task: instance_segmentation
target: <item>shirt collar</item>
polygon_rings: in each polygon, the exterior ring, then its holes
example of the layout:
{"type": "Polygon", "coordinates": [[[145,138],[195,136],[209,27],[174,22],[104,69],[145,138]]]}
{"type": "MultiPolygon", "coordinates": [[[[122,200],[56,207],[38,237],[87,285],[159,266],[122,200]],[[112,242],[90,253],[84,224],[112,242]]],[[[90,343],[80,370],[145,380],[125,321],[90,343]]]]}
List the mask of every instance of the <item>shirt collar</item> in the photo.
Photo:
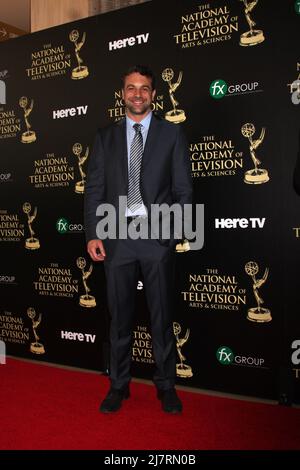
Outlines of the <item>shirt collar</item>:
{"type": "MultiPolygon", "coordinates": [[[[152,116],[152,112],[153,111],[149,112],[145,118],[141,121],[138,123],[141,124],[147,131],[149,128],[152,116]]],[[[134,121],[126,115],[126,124],[131,126],[132,128],[135,123],[136,125],[136,122],[134,121]]]]}

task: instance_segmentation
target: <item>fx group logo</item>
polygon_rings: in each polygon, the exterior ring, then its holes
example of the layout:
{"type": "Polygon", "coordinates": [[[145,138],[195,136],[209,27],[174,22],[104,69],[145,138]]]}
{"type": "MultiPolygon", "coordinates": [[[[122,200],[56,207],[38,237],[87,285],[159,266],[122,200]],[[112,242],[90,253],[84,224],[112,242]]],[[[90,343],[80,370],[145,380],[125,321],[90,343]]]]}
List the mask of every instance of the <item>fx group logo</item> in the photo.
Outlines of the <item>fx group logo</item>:
{"type": "Polygon", "coordinates": [[[228,85],[223,79],[217,79],[212,82],[211,83],[209,88],[210,96],[215,99],[220,99],[226,96],[231,96],[263,91],[263,90],[259,88],[259,82],[250,82],[246,83],[232,84],[228,85]]]}
{"type": "Polygon", "coordinates": [[[65,218],[62,217],[57,220],[56,224],[56,228],[58,232],[58,233],[62,234],[71,233],[82,233],[84,230],[83,224],[79,223],[80,224],[69,223],[69,221],[65,218]]]}
{"type": "Polygon", "coordinates": [[[228,347],[224,346],[220,346],[222,347],[219,347],[216,353],[216,356],[219,362],[223,365],[227,365],[232,363],[234,359],[234,356],[232,350],[228,347]]]}
{"type": "Polygon", "coordinates": [[[265,361],[263,358],[250,356],[248,355],[234,354],[230,347],[224,346],[220,346],[216,352],[216,357],[219,362],[223,365],[234,365],[248,367],[262,368],[266,368],[265,364],[264,366],[265,361]]]}
{"type": "Polygon", "coordinates": [[[6,275],[0,275],[0,285],[3,284],[7,285],[11,285],[16,284],[15,277],[16,276],[6,275]]]}
{"type": "Polygon", "coordinates": [[[227,83],[223,80],[221,79],[217,79],[212,82],[209,89],[211,97],[215,99],[219,99],[223,98],[226,94],[228,89],[227,83]]]}

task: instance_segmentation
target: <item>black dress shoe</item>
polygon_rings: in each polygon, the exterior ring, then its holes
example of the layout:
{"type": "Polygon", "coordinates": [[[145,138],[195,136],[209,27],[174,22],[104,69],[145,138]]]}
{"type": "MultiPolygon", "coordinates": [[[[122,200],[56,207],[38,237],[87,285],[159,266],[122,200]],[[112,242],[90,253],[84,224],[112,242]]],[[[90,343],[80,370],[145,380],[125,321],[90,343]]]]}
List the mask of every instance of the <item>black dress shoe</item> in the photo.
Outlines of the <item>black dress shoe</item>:
{"type": "Polygon", "coordinates": [[[178,396],[177,395],[175,388],[171,388],[166,390],[158,389],[157,392],[157,396],[159,400],[161,400],[162,404],[162,408],[165,412],[170,413],[176,414],[182,412],[182,403],[178,396]]]}
{"type": "Polygon", "coordinates": [[[110,413],[118,411],[121,407],[122,405],[122,400],[125,399],[129,398],[130,394],[129,393],[129,387],[127,387],[123,389],[118,389],[110,388],[110,389],[107,395],[103,401],[100,406],[100,411],[103,413],[110,413]]]}

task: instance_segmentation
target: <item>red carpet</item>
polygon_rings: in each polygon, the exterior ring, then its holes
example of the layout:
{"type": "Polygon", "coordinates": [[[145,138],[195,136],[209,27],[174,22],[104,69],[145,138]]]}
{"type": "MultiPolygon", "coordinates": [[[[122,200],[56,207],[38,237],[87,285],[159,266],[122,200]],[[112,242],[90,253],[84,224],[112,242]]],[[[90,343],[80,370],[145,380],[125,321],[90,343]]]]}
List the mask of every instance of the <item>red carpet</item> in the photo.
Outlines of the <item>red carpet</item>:
{"type": "Polygon", "coordinates": [[[69,370],[7,358],[7,365],[0,365],[1,385],[0,389],[1,419],[0,450],[50,450],[79,449],[92,450],[103,449],[108,450],[147,449],[174,450],[178,449],[193,450],[283,450],[300,449],[300,409],[283,407],[278,405],[255,403],[188,392],[179,390],[184,406],[183,415],[167,415],[162,411],[153,386],[139,383],[131,383],[131,398],[125,401],[121,410],[113,415],[104,415],[98,412],[99,403],[108,390],[108,378],[96,374],[69,370]]]}

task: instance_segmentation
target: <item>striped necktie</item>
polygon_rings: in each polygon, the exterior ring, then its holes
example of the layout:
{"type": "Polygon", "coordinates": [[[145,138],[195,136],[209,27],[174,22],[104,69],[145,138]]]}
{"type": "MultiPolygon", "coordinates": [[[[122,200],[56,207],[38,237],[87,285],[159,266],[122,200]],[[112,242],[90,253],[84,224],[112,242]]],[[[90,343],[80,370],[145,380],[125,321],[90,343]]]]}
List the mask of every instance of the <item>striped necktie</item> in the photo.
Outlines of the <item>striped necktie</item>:
{"type": "Polygon", "coordinates": [[[133,212],[139,208],[143,203],[140,190],[140,176],[141,166],[143,151],[143,138],[141,132],[141,124],[136,124],[132,125],[135,130],[135,134],[132,141],[130,149],[130,155],[129,178],[128,197],[127,204],[130,210],[133,212]]]}

